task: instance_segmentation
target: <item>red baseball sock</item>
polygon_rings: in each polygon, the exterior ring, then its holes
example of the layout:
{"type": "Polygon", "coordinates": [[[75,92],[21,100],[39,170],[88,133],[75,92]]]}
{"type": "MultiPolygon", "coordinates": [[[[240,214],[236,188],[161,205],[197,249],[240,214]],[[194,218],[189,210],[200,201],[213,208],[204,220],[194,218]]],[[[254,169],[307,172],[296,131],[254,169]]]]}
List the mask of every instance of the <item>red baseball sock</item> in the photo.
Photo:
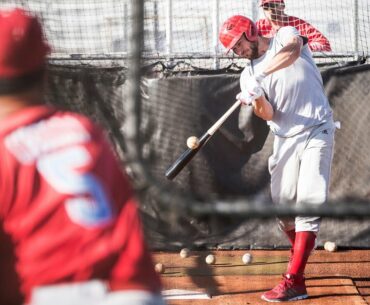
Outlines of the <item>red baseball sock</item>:
{"type": "Polygon", "coordinates": [[[294,252],[292,260],[287,273],[292,274],[299,275],[303,275],[309,256],[315,245],[316,233],[308,231],[302,232],[297,232],[294,244],[294,252]]]}
{"type": "Polygon", "coordinates": [[[296,235],[296,233],[294,229],[289,231],[284,231],[290,242],[292,246],[293,248],[294,246],[296,235]]]}

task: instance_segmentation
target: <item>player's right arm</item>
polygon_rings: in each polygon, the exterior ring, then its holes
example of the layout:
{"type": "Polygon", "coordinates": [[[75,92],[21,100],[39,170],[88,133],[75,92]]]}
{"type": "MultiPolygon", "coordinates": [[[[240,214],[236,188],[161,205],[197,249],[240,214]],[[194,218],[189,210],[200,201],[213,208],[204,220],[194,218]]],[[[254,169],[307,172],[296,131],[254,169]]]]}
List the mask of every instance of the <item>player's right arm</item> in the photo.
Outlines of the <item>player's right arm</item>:
{"type": "Polygon", "coordinates": [[[236,96],[236,99],[240,100],[243,104],[252,106],[255,115],[267,121],[272,120],[273,114],[274,116],[274,111],[272,106],[268,100],[266,99],[264,91],[259,83],[255,80],[252,69],[246,68],[242,73],[240,79],[240,86],[242,91],[236,96]]]}
{"type": "Polygon", "coordinates": [[[264,94],[263,95],[252,102],[252,103],[254,110],[254,114],[264,120],[268,121],[272,120],[274,112],[272,106],[267,100],[264,94]]]}
{"type": "Polygon", "coordinates": [[[255,92],[248,91],[246,90],[241,92],[235,97],[243,103],[241,104],[249,105],[253,107],[254,114],[259,117],[267,121],[272,120],[274,113],[272,106],[266,98],[264,93],[261,87],[258,88],[260,89],[255,92]]]}

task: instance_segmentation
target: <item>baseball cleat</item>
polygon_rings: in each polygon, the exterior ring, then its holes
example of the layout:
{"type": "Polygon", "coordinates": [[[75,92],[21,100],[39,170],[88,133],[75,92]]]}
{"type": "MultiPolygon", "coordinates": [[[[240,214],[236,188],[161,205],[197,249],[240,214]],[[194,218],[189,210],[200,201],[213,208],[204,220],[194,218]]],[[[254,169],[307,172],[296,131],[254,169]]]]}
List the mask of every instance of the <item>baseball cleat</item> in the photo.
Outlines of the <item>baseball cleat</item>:
{"type": "Polygon", "coordinates": [[[275,302],[294,301],[304,299],[306,299],[308,296],[305,284],[305,280],[303,276],[297,275],[287,274],[283,274],[283,279],[279,284],[269,291],[264,293],[261,297],[264,300],[268,302],[275,302]]]}

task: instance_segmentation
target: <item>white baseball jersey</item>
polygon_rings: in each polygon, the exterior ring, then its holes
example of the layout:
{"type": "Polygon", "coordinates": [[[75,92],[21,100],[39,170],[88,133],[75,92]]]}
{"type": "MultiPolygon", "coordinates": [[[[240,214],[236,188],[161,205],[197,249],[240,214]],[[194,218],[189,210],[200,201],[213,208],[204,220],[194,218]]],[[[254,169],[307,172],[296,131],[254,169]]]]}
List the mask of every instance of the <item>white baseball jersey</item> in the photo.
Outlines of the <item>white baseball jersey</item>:
{"type": "MultiPolygon", "coordinates": [[[[332,120],[332,111],[323,89],[323,84],[321,75],[315,64],[308,46],[304,45],[298,59],[291,65],[269,75],[262,81],[261,85],[267,98],[272,105],[274,110],[274,115],[271,121],[267,122],[274,134],[283,137],[291,137],[309,128],[332,120]]],[[[264,55],[257,59],[253,60],[246,66],[241,75],[240,82],[241,91],[245,90],[248,79],[252,75],[262,73],[266,66],[271,60],[283,47],[292,36],[299,36],[298,31],[293,27],[288,26],[280,29],[274,38],[272,38],[268,49],[264,55]]]]}

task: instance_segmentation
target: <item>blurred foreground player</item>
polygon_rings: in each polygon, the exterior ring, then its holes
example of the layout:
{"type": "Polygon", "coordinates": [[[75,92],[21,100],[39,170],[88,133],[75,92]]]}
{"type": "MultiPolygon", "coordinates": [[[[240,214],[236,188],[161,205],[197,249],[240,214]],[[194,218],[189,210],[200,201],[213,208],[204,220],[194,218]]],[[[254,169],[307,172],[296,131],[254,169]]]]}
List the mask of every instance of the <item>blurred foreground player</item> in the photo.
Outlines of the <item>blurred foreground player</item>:
{"type": "Polygon", "coordinates": [[[0,262],[1,285],[0,292],[1,304],[63,305],[76,304],[85,305],[102,304],[163,305],[160,280],[154,269],[152,260],[145,243],[136,202],[127,177],[120,169],[120,165],[101,129],[84,116],[59,110],[44,104],[42,91],[46,60],[49,48],[43,38],[41,26],[37,19],[21,9],[15,9],[10,11],[0,11],[0,150],[2,159],[0,165],[0,225],[1,229],[0,262]]]}
{"type": "MultiPolygon", "coordinates": [[[[316,66],[305,40],[293,26],[281,27],[273,38],[259,36],[256,25],[247,17],[236,15],[226,20],[221,29],[219,37],[223,45],[236,54],[249,60],[240,77],[241,92],[237,97],[242,103],[252,105],[255,114],[266,121],[274,135],[273,152],[269,159],[269,169],[271,176],[271,194],[273,202],[277,204],[300,204],[323,205],[327,200],[334,141],[335,126],[331,107],[325,95],[321,75],[316,66]]],[[[316,236],[319,231],[321,221],[320,217],[298,217],[279,219],[279,227],[288,237],[292,245],[290,262],[281,283],[271,290],[261,295],[263,299],[270,302],[292,301],[307,298],[304,274],[305,267],[310,254],[314,247],[316,236]]]]}

